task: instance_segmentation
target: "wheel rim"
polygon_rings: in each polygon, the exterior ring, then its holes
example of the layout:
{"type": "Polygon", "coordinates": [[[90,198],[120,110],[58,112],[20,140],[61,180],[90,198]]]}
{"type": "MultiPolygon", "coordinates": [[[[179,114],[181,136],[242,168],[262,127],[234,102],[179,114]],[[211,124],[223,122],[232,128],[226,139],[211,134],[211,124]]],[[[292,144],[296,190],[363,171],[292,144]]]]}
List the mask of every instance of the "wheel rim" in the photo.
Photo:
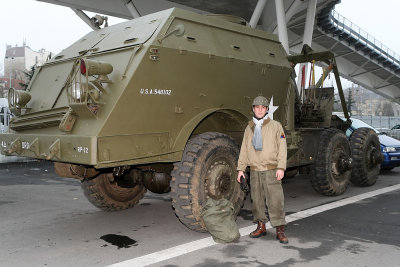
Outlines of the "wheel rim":
{"type": "Polygon", "coordinates": [[[331,171],[333,175],[334,180],[341,182],[345,180],[347,180],[347,178],[345,174],[349,169],[350,159],[349,154],[344,146],[340,145],[341,146],[336,147],[334,151],[334,153],[332,153],[332,158],[331,171]]]}
{"type": "Polygon", "coordinates": [[[366,157],[366,164],[367,168],[369,171],[375,169],[377,165],[378,165],[381,163],[379,162],[380,158],[380,153],[378,149],[371,143],[368,147],[366,157]]]}
{"type": "Polygon", "coordinates": [[[132,198],[135,197],[142,188],[142,186],[136,186],[132,188],[126,188],[119,186],[112,173],[104,173],[103,176],[104,190],[107,195],[118,201],[124,201],[132,198]]]}
{"type": "Polygon", "coordinates": [[[220,159],[216,159],[212,161],[208,168],[206,173],[205,186],[205,191],[207,195],[215,199],[218,199],[222,197],[229,199],[229,198],[232,193],[232,188],[233,184],[232,183],[233,167],[226,161],[221,158],[220,159]]]}

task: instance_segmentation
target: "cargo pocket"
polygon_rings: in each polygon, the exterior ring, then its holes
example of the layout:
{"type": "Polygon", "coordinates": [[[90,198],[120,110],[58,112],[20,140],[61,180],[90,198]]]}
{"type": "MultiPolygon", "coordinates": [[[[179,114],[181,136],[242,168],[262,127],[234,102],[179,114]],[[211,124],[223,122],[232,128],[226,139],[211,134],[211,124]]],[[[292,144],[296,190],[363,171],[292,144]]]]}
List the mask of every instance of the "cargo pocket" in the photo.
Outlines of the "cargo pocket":
{"type": "Polygon", "coordinates": [[[282,180],[277,180],[276,175],[276,173],[277,169],[272,169],[274,170],[270,170],[266,171],[266,180],[268,185],[280,185],[282,184],[282,180]]]}

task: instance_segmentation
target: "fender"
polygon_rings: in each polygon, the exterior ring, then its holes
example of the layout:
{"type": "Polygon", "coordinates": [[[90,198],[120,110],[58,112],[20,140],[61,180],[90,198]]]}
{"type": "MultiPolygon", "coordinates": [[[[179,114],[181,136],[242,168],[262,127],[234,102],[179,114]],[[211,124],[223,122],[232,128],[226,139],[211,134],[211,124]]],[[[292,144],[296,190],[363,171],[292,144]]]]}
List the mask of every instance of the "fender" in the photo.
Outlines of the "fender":
{"type": "MultiPolygon", "coordinates": [[[[228,124],[231,123],[231,125],[224,128],[224,133],[227,133],[229,135],[240,145],[241,140],[244,130],[247,125],[248,118],[241,113],[235,110],[227,109],[216,108],[212,109],[208,109],[200,113],[186,123],[177,136],[173,145],[172,151],[177,151],[183,152],[187,142],[191,136],[199,127],[203,123],[209,118],[212,120],[216,119],[213,117],[209,117],[217,113],[222,113],[226,115],[228,124]],[[233,136],[228,133],[237,133],[233,136]]],[[[199,129],[199,132],[196,132],[196,134],[203,132],[210,131],[219,131],[214,128],[208,128],[205,130],[199,129]]],[[[181,153],[179,153],[179,160],[181,157],[181,153]]]]}

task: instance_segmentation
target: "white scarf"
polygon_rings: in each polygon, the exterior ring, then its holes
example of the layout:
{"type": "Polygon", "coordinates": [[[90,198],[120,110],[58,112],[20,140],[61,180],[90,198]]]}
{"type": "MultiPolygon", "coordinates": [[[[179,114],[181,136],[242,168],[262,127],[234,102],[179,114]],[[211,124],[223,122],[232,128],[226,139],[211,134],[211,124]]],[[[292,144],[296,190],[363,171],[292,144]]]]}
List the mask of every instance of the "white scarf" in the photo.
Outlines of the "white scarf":
{"type": "Polygon", "coordinates": [[[252,142],[254,149],[258,151],[262,151],[262,139],[261,128],[266,117],[264,115],[264,118],[260,119],[253,117],[253,121],[255,124],[254,134],[253,135],[252,142]]]}

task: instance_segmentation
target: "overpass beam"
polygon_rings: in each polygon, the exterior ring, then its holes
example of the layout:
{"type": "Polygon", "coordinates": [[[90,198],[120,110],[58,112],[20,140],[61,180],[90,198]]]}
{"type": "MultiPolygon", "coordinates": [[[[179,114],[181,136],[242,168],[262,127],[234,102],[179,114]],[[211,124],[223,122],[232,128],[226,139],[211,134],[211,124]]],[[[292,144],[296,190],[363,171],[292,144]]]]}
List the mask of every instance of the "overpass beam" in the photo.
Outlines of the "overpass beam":
{"type": "Polygon", "coordinates": [[[316,12],[316,8],[317,0],[309,0],[308,3],[306,19],[306,22],[303,37],[303,45],[306,44],[310,46],[311,47],[313,31],[314,27],[315,16],[316,12]]]}
{"type": "Polygon", "coordinates": [[[258,22],[260,18],[266,4],[268,0],[258,0],[257,4],[250,20],[249,24],[251,28],[256,28],[258,22]]]}
{"type": "Polygon", "coordinates": [[[373,72],[381,69],[379,66],[378,68],[374,68],[376,69],[366,71],[359,73],[351,75],[350,76],[351,78],[355,78],[354,77],[362,75],[367,73],[371,73],[373,72]]]}
{"type": "MultiPolygon", "coordinates": [[[[301,0],[294,0],[294,1],[287,11],[286,12],[285,17],[286,25],[298,10],[300,6],[304,2],[301,0]]],[[[275,34],[276,34],[278,30],[276,26],[273,32],[275,34]]]]}
{"type": "Polygon", "coordinates": [[[361,65],[360,65],[351,73],[348,75],[351,77],[361,69],[363,69],[365,65],[366,65],[370,62],[368,60],[366,61],[361,65]]]}
{"type": "Polygon", "coordinates": [[[388,83],[388,80],[392,78],[393,76],[394,78],[394,74],[392,74],[383,81],[374,87],[374,89],[378,89],[388,86],[392,85],[391,83],[387,84],[386,83],[388,83]],[[384,85],[385,83],[386,85],[384,85]]]}
{"type": "Polygon", "coordinates": [[[131,0],[121,0],[123,3],[127,8],[129,12],[135,20],[135,18],[137,18],[141,17],[141,16],[137,9],[133,3],[133,1],[131,0]]]}
{"type": "Polygon", "coordinates": [[[101,27],[96,27],[95,24],[94,26],[90,19],[83,11],[79,9],[71,8],[76,14],[78,16],[89,26],[94,30],[97,30],[101,27]]]}
{"type": "MultiPolygon", "coordinates": [[[[308,3],[307,9],[306,20],[303,37],[303,46],[306,44],[311,47],[313,34],[316,9],[317,0],[309,0],[308,3]]],[[[307,73],[308,65],[307,63],[301,63],[299,69],[299,77],[297,82],[297,86],[300,90],[301,88],[302,77],[307,77],[307,73]]]]}
{"type": "Polygon", "coordinates": [[[276,12],[277,21],[278,27],[278,35],[279,39],[283,46],[287,54],[289,54],[288,36],[287,31],[287,27],[286,23],[284,5],[283,0],[275,0],[276,12]]]}

